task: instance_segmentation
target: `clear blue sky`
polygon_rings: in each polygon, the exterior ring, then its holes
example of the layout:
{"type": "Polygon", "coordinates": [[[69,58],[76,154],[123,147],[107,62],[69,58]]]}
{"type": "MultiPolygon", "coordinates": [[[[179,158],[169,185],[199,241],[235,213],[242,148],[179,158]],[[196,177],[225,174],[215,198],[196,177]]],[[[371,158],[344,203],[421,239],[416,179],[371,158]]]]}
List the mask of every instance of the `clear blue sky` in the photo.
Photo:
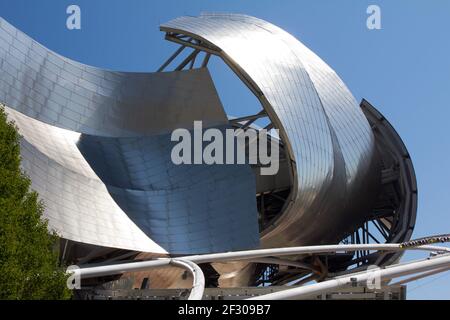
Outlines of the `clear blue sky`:
{"type": "MultiPolygon", "coordinates": [[[[377,106],[398,131],[408,147],[415,165],[419,187],[419,211],[414,237],[450,232],[450,212],[448,202],[450,198],[450,36],[450,1],[442,0],[427,1],[409,0],[386,1],[344,0],[314,1],[222,0],[199,1],[89,0],[39,0],[0,0],[0,15],[14,25],[49,48],[63,55],[84,63],[109,69],[127,71],[154,71],[174,49],[174,45],[163,40],[163,35],[158,28],[159,24],[181,15],[196,15],[203,11],[245,13],[265,19],[283,28],[297,37],[320,56],[338,72],[358,100],[364,97],[377,106]],[[78,4],[82,11],[82,31],[70,31],[65,28],[66,9],[69,4],[78,4]],[[378,4],[382,11],[382,30],[369,31],[366,27],[366,9],[369,4],[378,4]]],[[[211,67],[224,105],[236,115],[254,106],[255,99],[234,82],[234,77],[216,62],[211,67]]],[[[409,285],[409,299],[450,299],[450,275],[448,274],[429,283],[432,278],[409,285]]],[[[409,254],[407,258],[418,257],[409,254]]]]}

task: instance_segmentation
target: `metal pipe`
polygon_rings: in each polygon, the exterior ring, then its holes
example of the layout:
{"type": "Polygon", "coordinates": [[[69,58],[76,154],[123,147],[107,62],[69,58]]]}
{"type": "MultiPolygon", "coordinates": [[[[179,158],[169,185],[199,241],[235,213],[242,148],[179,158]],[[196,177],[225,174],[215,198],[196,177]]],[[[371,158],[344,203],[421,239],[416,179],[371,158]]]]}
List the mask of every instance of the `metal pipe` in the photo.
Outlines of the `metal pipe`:
{"type": "Polygon", "coordinates": [[[101,266],[79,269],[68,271],[81,278],[89,278],[98,277],[117,274],[121,274],[127,272],[140,271],[172,265],[186,269],[193,275],[193,284],[189,298],[189,300],[201,300],[204,291],[205,281],[204,275],[200,267],[193,262],[182,259],[174,259],[164,258],[155,260],[147,261],[144,263],[130,263],[110,265],[101,266]],[[141,264],[138,266],[135,264],[141,264]]]}
{"type": "Polygon", "coordinates": [[[201,263],[223,261],[230,261],[247,260],[253,258],[272,256],[282,256],[306,254],[312,254],[336,252],[350,252],[362,250],[393,251],[402,251],[406,249],[445,252],[450,252],[450,248],[435,246],[424,246],[408,248],[401,248],[399,244],[353,244],[349,245],[329,245],[313,246],[293,247],[269,249],[264,249],[243,251],[222,253],[188,256],[182,258],[185,260],[189,260],[197,263],[201,263]]]}
{"type": "Polygon", "coordinates": [[[450,266],[450,253],[442,256],[410,263],[391,266],[388,268],[377,270],[378,271],[371,270],[355,275],[355,274],[330,280],[307,286],[290,289],[279,292],[269,294],[251,298],[247,300],[274,300],[297,299],[304,298],[312,295],[319,294],[340,288],[348,286],[355,283],[362,283],[374,278],[375,274],[382,280],[390,279],[410,274],[427,271],[431,269],[443,269],[450,266]]]}
{"type": "Polygon", "coordinates": [[[450,270],[450,267],[445,267],[445,268],[434,270],[426,272],[420,274],[397,282],[389,285],[390,287],[393,286],[397,286],[401,285],[427,277],[440,273],[445,272],[450,270]]]}
{"type": "Polygon", "coordinates": [[[203,295],[205,286],[205,280],[204,275],[200,267],[196,264],[190,261],[177,259],[172,259],[171,264],[176,266],[181,267],[190,271],[193,277],[193,283],[191,291],[188,300],[202,300],[203,295]]]}
{"type": "MultiPolygon", "coordinates": [[[[419,250],[445,252],[450,252],[450,248],[435,246],[426,246],[407,248],[401,248],[399,244],[354,244],[350,245],[332,245],[310,246],[252,250],[222,253],[209,254],[188,256],[177,258],[179,260],[190,261],[198,264],[210,262],[247,260],[272,256],[284,256],[304,254],[311,254],[337,252],[343,251],[348,252],[363,250],[397,251],[410,250],[419,250]]],[[[76,271],[82,278],[89,278],[128,272],[142,271],[151,268],[164,266],[170,263],[171,258],[161,258],[161,259],[137,262],[132,262],[119,264],[81,268],[76,271]]]]}
{"type": "MultiPolygon", "coordinates": [[[[450,248],[434,246],[426,246],[407,248],[401,248],[399,244],[385,244],[381,245],[367,244],[362,245],[331,245],[319,246],[297,247],[270,249],[251,250],[245,251],[200,255],[181,257],[176,259],[166,258],[162,258],[154,260],[100,266],[86,267],[69,271],[68,272],[73,273],[81,278],[89,278],[132,272],[143,271],[152,268],[164,267],[170,264],[182,266],[187,269],[193,274],[194,280],[193,287],[189,299],[200,299],[203,294],[204,286],[205,282],[203,273],[197,263],[225,261],[231,261],[255,259],[271,256],[279,256],[347,251],[368,250],[398,251],[407,250],[419,250],[443,252],[450,252],[450,248]]],[[[338,281],[337,285],[344,285],[341,279],[329,281],[338,281]]],[[[327,281],[317,284],[323,286],[323,283],[330,283],[327,281]]],[[[346,278],[354,277],[354,275],[346,278]]]]}
{"type": "Polygon", "coordinates": [[[295,261],[285,259],[281,259],[272,257],[269,257],[265,258],[261,258],[251,259],[247,262],[256,263],[272,264],[277,265],[290,266],[302,269],[309,270],[314,272],[318,272],[318,270],[311,265],[306,263],[295,261]]]}
{"type": "Polygon", "coordinates": [[[162,267],[170,265],[171,259],[169,258],[163,258],[161,259],[151,260],[143,262],[136,262],[107,265],[89,267],[72,270],[70,272],[74,273],[77,276],[84,278],[92,278],[111,275],[120,274],[127,272],[132,272],[143,271],[148,269],[162,267]]]}

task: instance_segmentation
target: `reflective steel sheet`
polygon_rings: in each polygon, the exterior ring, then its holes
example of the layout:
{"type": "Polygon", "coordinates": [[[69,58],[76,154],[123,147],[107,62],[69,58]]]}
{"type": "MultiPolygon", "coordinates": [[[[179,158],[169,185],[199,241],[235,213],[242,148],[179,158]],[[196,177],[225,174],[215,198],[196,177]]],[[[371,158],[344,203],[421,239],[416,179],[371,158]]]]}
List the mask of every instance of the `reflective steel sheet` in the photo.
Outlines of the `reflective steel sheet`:
{"type": "Polygon", "coordinates": [[[254,176],[249,166],[229,166],[173,165],[170,159],[171,146],[170,133],[175,128],[191,129],[194,120],[202,120],[204,127],[226,127],[227,119],[207,69],[203,69],[166,73],[124,73],[97,69],[64,58],[43,47],[0,18],[0,101],[6,104],[9,117],[15,120],[23,137],[22,142],[23,167],[32,179],[32,187],[39,192],[47,207],[45,213],[51,227],[57,230],[62,237],[83,243],[148,252],[180,254],[200,253],[239,250],[258,247],[259,241],[254,176]]]}
{"type": "Polygon", "coordinates": [[[180,17],[162,25],[161,30],[170,33],[188,35],[220,50],[219,54],[238,74],[251,81],[257,87],[256,91],[262,93],[258,97],[271,119],[280,130],[291,160],[294,182],[291,203],[273,225],[263,232],[262,239],[264,247],[340,241],[341,237],[365,219],[364,214],[369,212],[379,181],[373,135],[367,121],[351,93],[333,70],[299,41],[281,29],[265,21],[244,15],[224,14],[204,14],[198,17],[180,17]]]}

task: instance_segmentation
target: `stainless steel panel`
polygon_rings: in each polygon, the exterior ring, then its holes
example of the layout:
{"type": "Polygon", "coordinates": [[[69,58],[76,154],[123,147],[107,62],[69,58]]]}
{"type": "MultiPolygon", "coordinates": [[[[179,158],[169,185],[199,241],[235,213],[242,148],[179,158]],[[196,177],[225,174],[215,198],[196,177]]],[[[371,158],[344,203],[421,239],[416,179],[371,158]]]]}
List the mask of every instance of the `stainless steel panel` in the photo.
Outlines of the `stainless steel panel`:
{"type": "Polygon", "coordinates": [[[91,168],[78,149],[76,144],[81,134],[55,127],[30,118],[12,109],[6,107],[9,119],[14,120],[19,128],[22,137],[21,144],[22,167],[31,179],[33,189],[37,191],[43,200],[46,207],[45,216],[48,220],[49,226],[65,238],[75,241],[109,247],[114,247],[147,252],[166,253],[167,251],[150,239],[127,215],[115,202],[102,182],[91,168]]]}
{"type": "Polygon", "coordinates": [[[254,83],[264,108],[280,131],[292,163],[294,181],[293,185],[292,202],[272,226],[262,232],[262,245],[266,247],[331,242],[339,241],[344,234],[350,231],[365,219],[374,200],[379,182],[378,162],[371,128],[350,92],[334,71],[299,41],[281,29],[265,21],[244,15],[226,14],[204,14],[198,17],[180,17],[162,25],[160,30],[172,33],[187,34],[219,50],[219,55],[242,76],[254,83]]]}
{"type": "Polygon", "coordinates": [[[83,65],[60,56],[41,46],[0,18],[0,101],[6,104],[9,117],[15,120],[23,137],[22,142],[23,167],[32,179],[32,187],[39,192],[47,207],[45,213],[51,227],[57,230],[62,237],[79,242],[111,247],[158,253],[187,254],[239,250],[258,247],[259,241],[255,191],[255,176],[248,165],[233,166],[174,165],[170,158],[171,149],[170,132],[176,128],[192,128],[194,120],[202,120],[204,127],[227,127],[227,119],[207,69],[203,69],[165,73],[130,73],[106,71],[83,65]]]}
{"type": "Polygon", "coordinates": [[[170,142],[170,135],[158,135],[134,138],[114,138],[82,135],[78,142],[78,146],[84,157],[104,183],[115,201],[141,229],[160,245],[171,253],[206,253],[257,247],[259,242],[255,193],[255,180],[252,170],[246,165],[174,165],[170,158],[171,150],[175,143],[170,142]]]}
{"type": "Polygon", "coordinates": [[[104,136],[136,136],[167,132],[180,127],[192,128],[192,119],[203,120],[204,125],[217,125],[226,123],[226,117],[207,68],[181,72],[165,73],[148,73],[114,72],[87,66],[65,58],[43,47],[7,23],[4,19],[0,18],[0,49],[2,53],[0,67],[2,86],[0,97],[8,106],[36,119],[58,127],[88,134],[104,136]]]}

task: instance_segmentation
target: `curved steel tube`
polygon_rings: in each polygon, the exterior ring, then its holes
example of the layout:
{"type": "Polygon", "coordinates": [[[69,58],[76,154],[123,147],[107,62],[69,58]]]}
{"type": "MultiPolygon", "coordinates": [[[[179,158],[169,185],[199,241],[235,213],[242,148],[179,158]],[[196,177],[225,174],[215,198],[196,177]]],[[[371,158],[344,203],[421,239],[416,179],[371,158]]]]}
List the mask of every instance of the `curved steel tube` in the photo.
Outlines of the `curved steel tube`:
{"type": "MultiPolygon", "coordinates": [[[[246,260],[255,259],[256,262],[261,258],[268,256],[279,256],[303,254],[325,253],[343,251],[372,250],[397,251],[414,250],[418,250],[444,252],[450,253],[450,248],[437,246],[427,246],[404,248],[400,247],[400,244],[378,245],[342,245],[318,246],[255,250],[245,251],[182,257],[174,259],[166,258],[148,261],[82,268],[68,271],[82,278],[89,278],[139,271],[166,266],[170,264],[184,268],[193,274],[193,286],[188,300],[201,300],[203,295],[205,282],[203,273],[197,263],[246,260]]],[[[355,273],[346,280],[335,279],[323,282],[325,285],[318,284],[317,287],[308,286],[306,290],[294,289],[288,289],[286,296],[281,294],[273,296],[261,296],[263,297],[277,299],[299,297],[307,295],[331,288],[335,288],[347,285],[349,279],[354,277],[355,273]]],[[[363,276],[357,278],[362,282],[366,273],[360,272],[355,274],[363,276]]],[[[385,277],[394,273],[389,270],[385,277]]],[[[277,259],[271,259],[270,263],[275,263],[277,259]]],[[[444,266],[448,266],[448,261],[444,266]]]]}
{"type": "Polygon", "coordinates": [[[172,259],[170,263],[176,266],[181,267],[187,270],[192,274],[193,278],[193,283],[191,291],[188,300],[202,300],[203,295],[205,286],[205,280],[204,275],[200,267],[196,264],[191,261],[187,260],[179,259],[172,259]]]}
{"type": "Polygon", "coordinates": [[[269,249],[251,250],[246,251],[211,254],[189,256],[182,258],[198,263],[225,261],[250,260],[251,259],[268,256],[284,256],[306,254],[331,253],[336,252],[352,252],[362,250],[393,251],[420,250],[429,251],[450,252],[450,248],[437,246],[424,246],[408,248],[401,248],[399,244],[359,244],[357,245],[332,245],[316,246],[294,247],[269,249]]]}
{"type": "MultiPolygon", "coordinates": [[[[304,298],[313,295],[348,286],[353,283],[362,283],[374,278],[374,271],[366,271],[361,273],[325,281],[315,284],[291,289],[247,299],[248,300],[275,300],[298,299],[304,298]]],[[[376,271],[376,275],[380,277],[380,280],[387,280],[408,275],[432,270],[436,270],[442,272],[446,271],[450,265],[450,255],[448,254],[441,257],[437,257],[430,259],[422,260],[404,264],[393,265],[380,270],[376,271]]]]}
{"type": "Polygon", "coordinates": [[[138,268],[134,263],[110,265],[79,269],[70,270],[67,272],[83,278],[88,278],[99,277],[124,273],[127,272],[144,271],[150,269],[163,267],[171,265],[185,269],[191,273],[193,277],[193,283],[191,292],[188,298],[190,300],[201,300],[204,291],[205,283],[204,275],[200,267],[193,262],[182,258],[173,259],[167,258],[163,258],[142,263],[141,262],[138,268]]]}
{"type": "MultiPolygon", "coordinates": [[[[178,258],[175,260],[189,261],[197,264],[211,262],[230,261],[247,260],[256,259],[269,256],[284,256],[304,254],[330,253],[335,252],[348,252],[362,250],[402,251],[411,250],[418,250],[444,252],[450,252],[450,248],[437,246],[424,246],[408,248],[403,248],[398,244],[367,244],[365,245],[333,245],[317,246],[297,247],[270,249],[251,250],[245,251],[199,255],[187,256],[178,258]]],[[[169,264],[172,259],[168,258],[161,259],[102,266],[90,267],[85,267],[72,271],[84,278],[89,278],[123,273],[126,272],[141,271],[150,268],[163,266],[169,264]]]]}

